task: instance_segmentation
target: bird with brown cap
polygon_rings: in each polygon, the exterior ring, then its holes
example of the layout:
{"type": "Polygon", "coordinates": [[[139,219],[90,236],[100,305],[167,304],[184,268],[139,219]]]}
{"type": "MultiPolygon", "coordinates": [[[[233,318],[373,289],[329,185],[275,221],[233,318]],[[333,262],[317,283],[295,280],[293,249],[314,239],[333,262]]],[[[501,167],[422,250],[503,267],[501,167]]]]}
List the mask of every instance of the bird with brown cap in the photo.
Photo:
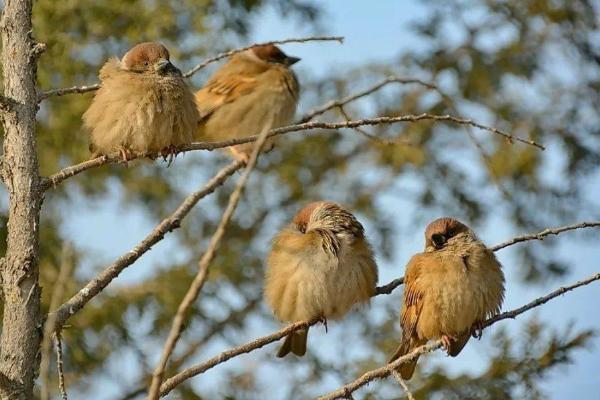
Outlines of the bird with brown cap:
{"type": "MultiPolygon", "coordinates": [[[[484,245],[470,228],[453,218],[440,218],[429,224],[425,232],[425,251],[413,256],[406,267],[404,284],[405,284],[400,322],[402,333],[401,343],[390,362],[433,339],[441,339],[444,347],[450,356],[457,356],[466,344],[474,330],[486,319],[499,313],[504,298],[504,276],[500,265],[493,252],[484,245]]],[[[399,366],[401,377],[408,380],[412,377],[418,358],[399,366]]]]}
{"type": "Polygon", "coordinates": [[[97,91],[90,106],[83,116],[84,125],[90,132],[90,149],[94,157],[120,152],[125,161],[133,155],[137,156],[149,153],[152,157],[160,153],[164,156],[175,152],[178,146],[191,142],[198,125],[199,117],[193,94],[184,80],[180,71],[171,63],[169,52],[163,44],[149,42],[136,45],[125,54],[121,60],[114,58],[106,62],[100,71],[101,88],[97,91]]]}
{"type": "MultiPolygon", "coordinates": [[[[372,250],[366,238],[362,224],[347,210],[332,202],[318,201],[307,205],[295,215],[291,224],[278,233],[273,241],[272,248],[267,261],[264,294],[267,303],[272,309],[276,317],[281,321],[294,322],[317,318],[322,319],[326,323],[327,319],[339,319],[346,315],[355,305],[367,303],[375,293],[378,273],[372,250]]],[[[290,352],[301,357],[306,351],[308,328],[293,332],[287,336],[277,355],[282,358],[290,352]]]]}
{"type": "MultiPolygon", "coordinates": [[[[235,54],[211,77],[203,88],[195,94],[202,120],[196,136],[197,141],[219,141],[256,135],[266,130],[287,125],[293,121],[299,97],[300,87],[296,76],[290,67],[301,59],[296,57],[288,56],[274,44],[255,46],[245,51],[235,54]]],[[[232,155],[237,159],[248,161],[254,143],[247,143],[228,148],[232,155]]],[[[264,147],[267,150],[273,146],[273,139],[268,139],[264,147]]]]}

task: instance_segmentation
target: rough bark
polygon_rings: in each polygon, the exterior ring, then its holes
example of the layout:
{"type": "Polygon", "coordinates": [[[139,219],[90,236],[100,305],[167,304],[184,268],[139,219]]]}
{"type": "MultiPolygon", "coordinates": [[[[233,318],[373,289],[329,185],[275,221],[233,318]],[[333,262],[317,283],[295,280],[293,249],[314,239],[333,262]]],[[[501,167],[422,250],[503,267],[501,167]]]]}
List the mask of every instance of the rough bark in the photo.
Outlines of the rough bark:
{"type": "Polygon", "coordinates": [[[4,90],[4,96],[9,100],[10,106],[1,110],[4,129],[4,160],[2,174],[9,198],[7,250],[1,270],[4,305],[3,326],[0,341],[0,398],[5,399],[33,399],[33,386],[39,364],[39,348],[41,337],[42,316],[40,308],[40,288],[38,282],[39,218],[42,196],[36,151],[35,118],[37,110],[36,71],[37,59],[43,50],[43,45],[35,43],[31,36],[32,25],[31,20],[32,0],[4,0],[4,12],[0,23],[4,90]]]}

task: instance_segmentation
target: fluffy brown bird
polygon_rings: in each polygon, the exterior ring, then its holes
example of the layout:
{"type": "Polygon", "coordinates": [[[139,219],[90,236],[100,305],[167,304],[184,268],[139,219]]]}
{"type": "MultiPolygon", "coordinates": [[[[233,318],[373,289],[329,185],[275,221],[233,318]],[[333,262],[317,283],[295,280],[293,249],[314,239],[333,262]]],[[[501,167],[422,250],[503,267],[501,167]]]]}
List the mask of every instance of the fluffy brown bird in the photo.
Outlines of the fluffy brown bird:
{"type": "MultiPolygon", "coordinates": [[[[248,50],[236,54],[213,75],[202,89],[195,94],[202,121],[195,140],[220,141],[260,134],[262,131],[287,125],[292,122],[298,102],[300,89],[296,76],[289,67],[301,59],[286,55],[276,45],[255,46],[248,50]]],[[[254,142],[228,148],[235,158],[247,161],[252,150],[254,142]]],[[[263,148],[267,149],[272,147],[273,141],[269,139],[263,148]]]]}
{"type": "MultiPolygon", "coordinates": [[[[402,342],[390,362],[433,339],[441,338],[449,355],[457,356],[466,344],[473,330],[488,318],[499,313],[504,298],[504,277],[500,264],[493,253],[479,240],[471,229],[454,218],[440,218],[429,224],[425,232],[425,251],[413,256],[406,267],[404,296],[401,316],[402,342]]],[[[400,374],[405,380],[412,377],[418,359],[416,359],[399,367],[400,374]]]]}
{"type": "Polygon", "coordinates": [[[101,88],[97,91],[91,105],[83,116],[84,125],[91,133],[90,149],[94,157],[119,152],[126,159],[132,154],[155,153],[172,154],[177,146],[191,142],[199,121],[199,115],[193,94],[183,79],[180,71],[170,61],[169,51],[162,44],[148,42],[139,44],[126,53],[121,60],[114,58],[106,62],[100,71],[101,88]]]}
{"type": "MultiPolygon", "coordinates": [[[[377,267],[372,250],[364,234],[363,226],[350,212],[332,202],[318,201],[307,205],[295,215],[293,222],[275,236],[267,262],[264,293],[265,299],[278,319],[289,322],[298,321],[320,317],[326,323],[328,318],[337,319],[343,317],[356,304],[367,303],[376,290],[377,278],[377,267]]],[[[288,335],[276,356],[283,357],[291,352],[299,356],[305,355],[308,328],[288,335]]]]}

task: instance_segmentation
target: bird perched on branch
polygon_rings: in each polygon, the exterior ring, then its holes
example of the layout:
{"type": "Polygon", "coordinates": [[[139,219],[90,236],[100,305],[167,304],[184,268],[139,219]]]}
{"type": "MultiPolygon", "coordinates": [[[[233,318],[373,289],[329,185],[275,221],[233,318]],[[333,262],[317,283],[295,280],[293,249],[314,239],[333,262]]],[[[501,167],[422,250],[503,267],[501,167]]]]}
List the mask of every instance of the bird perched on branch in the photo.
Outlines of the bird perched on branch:
{"type": "MultiPolygon", "coordinates": [[[[479,240],[471,229],[454,218],[440,218],[429,224],[425,232],[425,251],[413,256],[406,267],[404,296],[401,315],[402,342],[390,362],[433,339],[442,339],[444,347],[450,356],[457,356],[466,344],[472,334],[481,329],[480,324],[488,318],[499,313],[504,298],[504,277],[500,264],[493,253],[479,240]]],[[[412,377],[417,361],[415,359],[398,367],[402,378],[408,379],[412,377]]]]}
{"type": "Polygon", "coordinates": [[[157,43],[147,42],[136,45],[125,54],[121,60],[114,58],[106,62],[100,71],[101,88],[97,91],[92,103],[83,116],[84,125],[92,132],[90,148],[94,157],[119,152],[126,161],[133,154],[153,153],[172,154],[176,151],[176,147],[191,142],[198,126],[199,116],[193,95],[178,69],[171,63],[169,53],[164,45],[157,43]]]}
{"type": "MultiPolygon", "coordinates": [[[[377,281],[377,267],[372,250],[365,236],[363,226],[350,212],[332,202],[318,201],[307,205],[295,215],[292,223],[277,234],[273,241],[271,251],[268,257],[264,293],[266,301],[278,319],[289,322],[300,321],[320,317],[325,324],[328,318],[338,319],[347,314],[354,305],[368,302],[375,292],[377,281]]],[[[287,336],[277,355],[282,358],[290,352],[300,356],[305,355],[308,328],[294,332],[287,336]]]]}
{"type": "MultiPolygon", "coordinates": [[[[204,141],[219,141],[256,135],[263,131],[287,125],[292,122],[299,98],[299,85],[296,77],[290,66],[298,62],[299,58],[286,55],[277,46],[271,44],[258,46],[236,54],[211,77],[203,88],[196,93],[196,99],[202,120],[195,140],[204,141]]],[[[235,158],[247,161],[252,151],[254,142],[228,148],[235,158]]],[[[274,140],[268,140],[263,148],[268,149],[272,147],[274,140]]]]}

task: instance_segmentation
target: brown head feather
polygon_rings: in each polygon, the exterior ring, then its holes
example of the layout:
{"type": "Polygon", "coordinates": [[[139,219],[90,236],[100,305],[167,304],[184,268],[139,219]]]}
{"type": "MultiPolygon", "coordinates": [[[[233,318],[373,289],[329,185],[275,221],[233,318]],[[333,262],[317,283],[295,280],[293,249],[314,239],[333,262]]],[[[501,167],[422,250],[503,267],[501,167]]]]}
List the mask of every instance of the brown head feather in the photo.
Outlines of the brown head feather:
{"type": "Polygon", "coordinates": [[[442,248],[448,239],[457,235],[457,234],[470,231],[468,227],[454,218],[444,217],[435,220],[428,225],[425,231],[425,248],[432,246],[436,248],[442,248]]]}
{"type": "Polygon", "coordinates": [[[265,45],[261,45],[252,47],[251,51],[261,60],[267,62],[280,64],[284,65],[289,66],[300,60],[299,58],[286,55],[280,48],[272,44],[265,45]]]}
{"type": "Polygon", "coordinates": [[[347,235],[354,237],[364,237],[364,230],[362,224],[356,219],[352,213],[335,203],[327,201],[318,201],[309,204],[299,211],[294,218],[293,222],[297,229],[304,233],[308,229],[326,229],[336,234],[347,235]]]}
{"type": "Polygon", "coordinates": [[[294,216],[293,221],[294,225],[301,231],[304,232],[310,220],[311,215],[316,208],[324,203],[324,201],[317,201],[308,204],[303,208],[294,216]]]}
{"type": "Polygon", "coordinates": [[[135,46],[126,53],[121,61],[124,68],[128,70],[139,71],[147,70],[151,69],[156,62],[162,59],[167,61],[170,59],[170,55],[166,47],[160,43],[152,42],[144,42],[135,46]]]}

